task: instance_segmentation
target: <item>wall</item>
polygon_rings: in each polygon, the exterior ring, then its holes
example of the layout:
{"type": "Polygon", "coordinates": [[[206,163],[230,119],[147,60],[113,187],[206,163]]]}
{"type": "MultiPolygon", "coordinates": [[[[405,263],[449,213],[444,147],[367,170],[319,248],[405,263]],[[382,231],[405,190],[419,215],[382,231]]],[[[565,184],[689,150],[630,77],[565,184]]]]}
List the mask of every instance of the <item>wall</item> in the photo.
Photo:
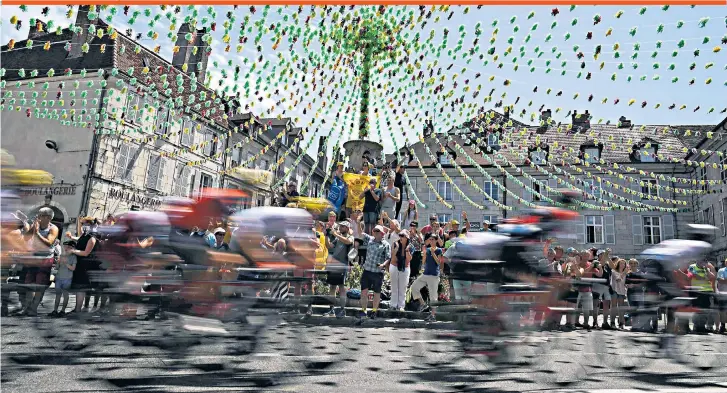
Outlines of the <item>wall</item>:
{"type": "MultiPolygon", "coordinates": [[[[714,257],[723,262],[727,256],[727,210],[727,193],[724,185],[707,186],[708,193],[695,197],[693,207],[695,215],[696,221],[702,223],[707,223],[715,225],[718,229],[717,233],[714,239],[714,257]],[[709,208],[711,211],[710,218],[706,217],[705,212],[709,208]]],[[[722,165],[727,163],[727,161],[723,161],[717,154],[706,157],[701,155],[694,159],[704,161],[710,165],[705,166],[707,179],[713,179],[727,181],[727,170],[722,170],[721,167],[714,168],[712,164],[722,165]]],[[[720,151],[724,152],[727,147],[727,140],[722,138],[718,139],[715,138],[700,148],[706,150],[720,151]]]]}
{"type": "MultiPolygon", "coordinates": [[[[604,217],[604,238],[601,244],[586,243],[585,232],[585,222],[580,220],[570,224],[565,230],[571,237],[558,240],[566,247],[572,246],[581,249],[590,247],[611,248],[621,256],[635,256],[649,246],[643,244],[643,237],[638,235],[639,227],[634,229],[634,220],[642,222],[642,216],[659,216],[662,222],[662,240],[683,234],[687,224],[693,222],[693,214],[687,205],[687,211],[675,213],[658,212],[640,213],[620,210],[604,211],[580,210],[583,216],[593,215],[604,217]]],[[[420,227],[428,224],[429,214],[450,213],[454,219],[461,221],[461,212],[466,211],[470,222],[482,223],[484,216],[492,216],[500,219],[514,217],[529,207],[519,202],[511,195],[505,195],[504,190],[499,190],[499,202],[512,206],[515,210],[504,212],[490,202],[477,190],[469,184],[465,180],[455,168],[444,167],[447,173],[464,193],[475,203],[481,205],[485,209],[480,210],[464,200],[456,191],[452,190],[452,200],[448,202],[455,208],[450,210],[436,200],[435,196],[428,187],[418,167],[408,167],[407,172],[418,197],[428,208],[419,210],[420,227]]],[[[513,179],[505,179],[497,168],[485,167],[487,172],[514,194],[528,201],[532,201],[532,195],[523,188],[517,185],[513,179]]],[[[666,162],[639,166],[649,171],[671,176],[675,166],[666,162]]],[[[626,194],[604,185],[601,192],[605,199],[627,206],[633,206],[610,197],[605,193],[609,191],[617,195],[626,196],[630,199],[638,199],[638,196],[626,194]]],[[[607,180],[626,188],[641,191],[640,185],[632,184],[624,179],[612,178],[605,174],[602,178],[602,185],[607,180]]],[[[475,168],[462,168],[484,191],[485,177],[475,168]]],[[[428,178],[436,188],[437,181],[445,181],[437,168],[425,168],[428,178]]],[[[540,181],[547,182],[546,176],[529,167],[519,167],[524,171],[540,181]]],[[[671,199],[690,201],[691,197],[667,195],[666,190],[660,190],[660,196],[671,199]]],[[[682,166],[673,175],[688,178],[689,172],[682,166]]],[[[522,176],[517,176],[518,180],[529,186],[529,180],[522,176]]],[[[564,188],[564,185],[557,186],[552,179],[549,184],[551,188],[564,188]]],[[[648,205],[655,202],[647,200],[641,200],[648,205]]],[[[598,201],[590,200],[592,204],[599,205],[598,201]]],[[[547,194],[547,190],[543,188],[542,192],[547,194]]],[[[586,178],[579,174],[577,178],[586,178]]],[[[508,169],[512,174],[516,171],[508,169]]],[[[664,202],[660,206],[667,206],[664,202]]]]}
{"type": "MultiPolygon", "coordinates": [[[[9,83],[2,93],[11,92],[17,99],[15,105],[29,106],[34,99],[40,115],[47,109],[48,113],[41,118],[27,116],[25,110],[21,112],[4,110],[0,122],[2,141],[2,147],[15,156],[18,167],[45,170],[53,175],[55,186],[49,192],[60,194],[52,196],[53,205],[63,212],[67,212],[64,222],[68,223],[79,215],[82,202],[85,177],[87,173],[93,138],[93,132],[88,128],[61,124],[61,120],[66,121],[77,120],[94,121],[90,109],[99,107],[93,104],[93,98],[101,98],[96,93],[101,79],[96,77],[82,79],[77,75],[71,78],[63,76],[51,78],[38,78],[33,80],[35,87],[30,88],[25,80],[20,88],[16,88],[14,82],[9,83]],[[58,152],[47,148],[45,144],[46,139],[57,142],[58,152]],[[21,105],[19,95],[21,91],[25,94],[26,104],[21,105]],[[63,106],[57,98],[57,92],[62,92],[63,106]],[[82,98],[80,93],[87,90],[87,98],[82,98]],[[74,80],[79,80],[79,88],[74,87],[74,80]],[[47,90],[42,87],[46,81],[49,85],[47,90]],[[33,99],[33,92],[37,92],[39,96],[33,99]],[[61,82],[66,83],[63,88],[58,87],[61,82]],[[85,108],[88,112],[82,115],[81,110],[85,108]],[[88,87],[88,82],[93,82],[94,86],[88,87]],[[83,99],[87,100],[87,106],[83,105],[83,99]],[[61,181],[64,187],[59,188],[61,181]],[[48,95],[43,97],[43,91],[48,95]]],[[[25,198],[30,210],[44,203],[46,189],[37,188],[25,198]]]]}

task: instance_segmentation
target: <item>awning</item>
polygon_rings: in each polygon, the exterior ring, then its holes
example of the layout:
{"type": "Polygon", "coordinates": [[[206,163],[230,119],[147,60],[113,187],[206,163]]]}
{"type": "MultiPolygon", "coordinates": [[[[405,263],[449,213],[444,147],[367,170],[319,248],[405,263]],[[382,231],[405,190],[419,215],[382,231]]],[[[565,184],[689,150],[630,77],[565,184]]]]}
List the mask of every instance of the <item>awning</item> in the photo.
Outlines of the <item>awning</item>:
{"type": "Polygon", "coordinates": [[[232,177],[239,180],[252,185],[259,188],[266,189],[270,189],[273,182],[273,172],[257,169],[237,168],[229,175],[232,177]]]}

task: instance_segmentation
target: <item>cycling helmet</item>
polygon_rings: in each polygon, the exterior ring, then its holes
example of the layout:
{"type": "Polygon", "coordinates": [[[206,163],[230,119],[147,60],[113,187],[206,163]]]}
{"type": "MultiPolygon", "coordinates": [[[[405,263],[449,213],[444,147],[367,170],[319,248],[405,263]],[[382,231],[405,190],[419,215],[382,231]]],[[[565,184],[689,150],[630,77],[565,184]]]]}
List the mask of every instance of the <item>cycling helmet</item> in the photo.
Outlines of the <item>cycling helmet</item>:
{"type": "Polygon", "coordinates": [[[687,236],[688,240],[693,240],[709,242],[713,236],[717,233],[717,228],[714,226],[706,224],[689,224],[687,230],[687,236]]]}

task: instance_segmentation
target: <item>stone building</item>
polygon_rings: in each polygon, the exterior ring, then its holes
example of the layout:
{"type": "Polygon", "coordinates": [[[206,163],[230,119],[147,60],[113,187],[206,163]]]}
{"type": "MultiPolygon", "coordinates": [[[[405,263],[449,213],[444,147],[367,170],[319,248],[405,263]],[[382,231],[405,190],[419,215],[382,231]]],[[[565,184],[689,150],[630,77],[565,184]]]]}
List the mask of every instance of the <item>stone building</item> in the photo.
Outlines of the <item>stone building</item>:
{"type": "MultiPolygon", "coordinates": [[[[674,163],[671,158],[683,159],[685,155],[682,149],[691,147],[674,133],[683,136],[685,129],[705,136],[714,126],[695,126],[633,125],[625,117],[616,125],[590,124],[590,115],[572,117],[572,126],[529,126],[515,121],[505,128],[508,119],[496,112],[490,112],[494,117],[490,120],[482,113],[477,120],[443,133],[427,132],[426,141],[432,156],[428,154],[423,144],[418,142],[411,147],[429,181],[442,198],[454,207],[450,210],[437,200],[436,193],[431,190],[417,165],[410,165],[406,171],[417,197],[428,207],[419,210],[421,225],[427,225],[429,215],[436,214],[441,222],[461,219],[461,213],[466,211],[473,227],[477,230],[485,220],[495,222],[515,215],[531,206],[541,204],[549,197],[557,198],[556,190],[570,187],[555,178],[565,178],[573,189],[581,190],[584,206],[579,212],[583,215],[566,230],[573,238],[560,240],[563,246],[612,248],[619,256],[633,256],[652,244],[682,235],[687,224],[696,220],[690,203],[696,195],[691,194],[693,170],[682,162],[674,163]],[[609,204],[648,210],[640,211],[593,209],[609,204]],[[649,211],[649,205],[678,209],[673,212],[649,211]],[[441,172],[448,175],[471,202],[459,194],[441,172]]],[[[400,149],[406,163],[407,149],[400,149]]],[[[389,161],[396,158],[390,154],[389,161]]]]}
{"type": "MultiPolygon", "coordinates": [[[[289,119],[260,119],[251,114],[240,114],[236,102],[224,100],[204,85],[208,53],[206,33],[182,23],[177,33],[177,40],[183,43],[170,62],[99,20],[89,18],[89,6],[79,7],[74,28],[48,34],[31,27],[29,37],[35,42],[50,42],[48,50],[37,44],[26,50],[27,40],[15,43],[16,50],[3,46],[4,87],[2,129],[3,146],[18,158],[18,164],[47,171],[54,175],[56,184],[46,189],[29,189],[25,191],[33,209],[46,205],[52,206],[65,225],[81,214],[102,217],[135,209],[157,209],[165,196],[193,197],[206,187],[224,187],[244,189],[251,193],[251,201],[241,208],[272,203],[270,187],[276,176],[256,182],[261,177],[238,176],[228,170],[267,146],[266,152],[248,168],[268,169],[290,146],[299,131],[289,119]],[[279,142],[273,139],[282,129],[286,131],[279,142]],[[252,141],[241,146],[240,141],[253,135],[252,141]],[[193,44],[187,43],[188,33],[192,35],[193,44]],[[94,29],[104,34],[91,34],[94,29]]],[[[299,143],[280,169],[287,168],[301,152],[299,143]]],[[[301,176],[310,172],[312,159],[301,160],[301,176]]]]}
{"type": "Polygon", "coordinates": [[[696,222],[714,225],[719,229],[714,238],[714,258],[723,261],[727,258],[727,191],[724,184],[727,180],[727,117],[720,123],[714,128],[710,137],[703,133],[696,138],[697,142],[687,156],[688,160],[705,163],[704,167],[698,164],[693,166],[693,178],[698,181],[705,180],[707,184],[697,186],[706,192],[695,196],[692,200],[692,208],[695,213],[696,222]],[[721,184],[709,184],[709,180],[721,181],[721,184]]]}

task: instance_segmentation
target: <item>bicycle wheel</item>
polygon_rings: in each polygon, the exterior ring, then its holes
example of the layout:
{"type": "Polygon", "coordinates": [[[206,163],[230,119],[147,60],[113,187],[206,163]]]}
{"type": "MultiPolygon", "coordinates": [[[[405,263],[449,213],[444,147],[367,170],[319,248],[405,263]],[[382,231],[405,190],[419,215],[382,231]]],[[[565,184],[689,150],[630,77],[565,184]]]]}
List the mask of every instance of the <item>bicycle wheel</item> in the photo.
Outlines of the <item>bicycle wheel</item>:
{"type": "Polygon", "coordinates": [[[589,335],[589,345],[588,352],[593,353],[596,357],[598,364],[603,364],[610,368],[628,371],[638,370],[648,366],[659,357],[659,337],[643,333],[607,332],[602,332],[598,334],[589,335]]]}
{"type": "Polygon", "coordinates": [[[678,363],[682,364],[697,370],[705,371],[722,366],[727,363],[727,344],[725,340],[715,339],[715,335],[707,334],[680,334],[676,335],[670,334],[665,334],[660,340],[662,348],[669,357],[678,363]]]}

